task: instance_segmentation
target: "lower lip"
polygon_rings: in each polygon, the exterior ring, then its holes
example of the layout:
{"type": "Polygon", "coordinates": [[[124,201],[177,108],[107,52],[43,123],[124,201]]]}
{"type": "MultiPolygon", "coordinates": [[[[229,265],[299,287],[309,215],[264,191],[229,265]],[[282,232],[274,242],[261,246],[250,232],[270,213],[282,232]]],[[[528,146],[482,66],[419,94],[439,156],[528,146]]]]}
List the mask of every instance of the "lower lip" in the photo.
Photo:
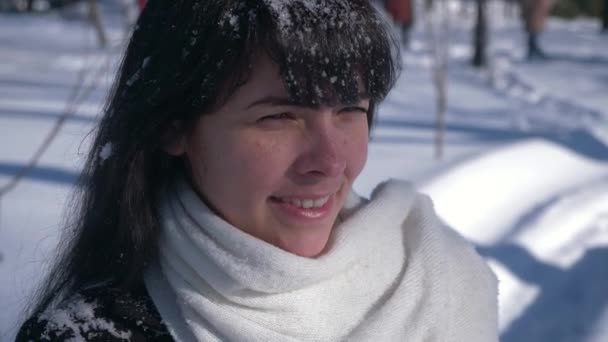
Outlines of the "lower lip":
{"type": "Polygon", "coordinates": [[[334,202],[335,195],[332,195],[323,206],[319,207],[307,208],[298,207],[290,203],[282,202],[272,198],[271,202],[287,215],[296,219],[305,220],[320,220],[326,217],[330,212],[333,206],[334,202]]]}

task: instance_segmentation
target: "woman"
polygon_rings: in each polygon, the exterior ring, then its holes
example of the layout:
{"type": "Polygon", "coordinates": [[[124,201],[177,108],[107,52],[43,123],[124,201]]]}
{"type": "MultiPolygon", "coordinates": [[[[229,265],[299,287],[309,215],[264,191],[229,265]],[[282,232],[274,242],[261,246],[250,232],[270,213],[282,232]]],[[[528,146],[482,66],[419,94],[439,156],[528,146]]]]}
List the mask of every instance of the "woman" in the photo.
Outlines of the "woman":
{"type": "Polygon", "coordinates": [[[539,37],[544,30],[547,17],[548,16],[552,6],[552,0],[521,0],[522,9],[521,12],[528,40],[527,49],[527,58],[531,60],[541,59],[546,59],[547,56],[541,47],[538,41],[539,37]]]}
{"type": "Polygon", "coordinates": [[[128,47],[110,103],[99,126],[83,176],[82,198],[72,240],[45,286],[31,317],[22,327],[16,340],[59,341],[75,338],[104,341],[423,341],[496,341],[496,280],[482,260],[460,236],[440,224],[427,198],[417,194],[405,183],[389,182],[379,187],[369,202],[350,191],[366,160],[369,129],[378,104],[393,86],[398,72],[394,45],[384,24],[366,0],[148,1],[128,47]]]}

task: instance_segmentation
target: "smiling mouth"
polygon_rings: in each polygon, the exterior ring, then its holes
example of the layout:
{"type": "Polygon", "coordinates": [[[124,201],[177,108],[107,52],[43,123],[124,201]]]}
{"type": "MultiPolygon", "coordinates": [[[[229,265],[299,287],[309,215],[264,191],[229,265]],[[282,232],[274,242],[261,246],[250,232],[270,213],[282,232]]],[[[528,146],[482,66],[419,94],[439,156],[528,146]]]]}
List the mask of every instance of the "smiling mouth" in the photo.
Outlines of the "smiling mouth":
{"type": "Polygon", "coordinates": [[[327,203],[331,196],[332,195],[328,195],[323,197],[314,199],[301,198],[289,197],[271,197],[271,200],[278,203],[285,203],[290,204],[296,207],[306,209],[314,209],[323,207],[327,203]]]}

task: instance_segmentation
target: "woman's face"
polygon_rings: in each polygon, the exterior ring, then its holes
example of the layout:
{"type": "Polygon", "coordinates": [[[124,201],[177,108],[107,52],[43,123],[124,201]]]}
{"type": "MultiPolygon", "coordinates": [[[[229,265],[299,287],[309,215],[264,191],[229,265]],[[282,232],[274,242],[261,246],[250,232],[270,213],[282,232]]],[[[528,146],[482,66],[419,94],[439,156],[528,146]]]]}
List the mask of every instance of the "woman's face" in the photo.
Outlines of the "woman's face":
{"type": "Polygon", "coordinates": [[[319,256],[327,244],[333,226],[355,179],[360,173],[367,159],[368,132],[367,115],[369,101],[313,108],[294,105],[290,101],[276,65],[268,57],[260,57],[254,65],[248,82],[236,90],[224,105],[215,112],[202,116],[196,123],[191,134],[175,144],[170,150],[173,155],[186,154],[190,163],[193,182],[206,203],[228,222],[247,233],[294,254],[307,257],[319,256]]]}

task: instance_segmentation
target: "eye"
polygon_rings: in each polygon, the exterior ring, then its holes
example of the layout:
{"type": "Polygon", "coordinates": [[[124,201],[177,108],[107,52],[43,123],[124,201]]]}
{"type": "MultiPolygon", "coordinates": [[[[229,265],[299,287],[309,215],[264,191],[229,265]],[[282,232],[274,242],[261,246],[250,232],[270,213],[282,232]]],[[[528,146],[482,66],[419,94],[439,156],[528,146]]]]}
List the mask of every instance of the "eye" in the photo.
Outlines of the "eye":
{"type": "Polygon", "coordinates": [[[369,110],[368,108],[357,106],[348,106],[350,107],[345,107],[343,108],[338,112],[343,113],[357,113],[368,114],[369,110]]]}
{"type": "Polygon", "coordinates": [[[264,116],[258,119],[257,121],[260,122],[267,121],[286,120],[292,119],[294,118],[293,114],[292,114],[288,112],[285,112],[281,113],[264,116]]]}

